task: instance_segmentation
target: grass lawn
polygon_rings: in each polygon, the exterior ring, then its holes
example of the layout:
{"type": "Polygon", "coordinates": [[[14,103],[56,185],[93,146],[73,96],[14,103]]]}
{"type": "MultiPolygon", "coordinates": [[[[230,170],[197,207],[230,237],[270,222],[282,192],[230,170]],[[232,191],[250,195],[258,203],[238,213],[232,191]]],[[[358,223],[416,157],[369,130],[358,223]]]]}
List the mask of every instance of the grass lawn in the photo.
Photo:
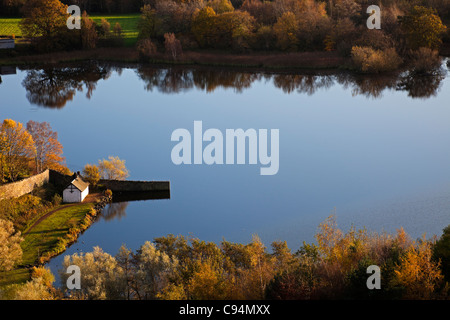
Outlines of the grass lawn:
{"type": "MultiPolygon", "coordinates": [[[[58,211],[50,215],[35,226],[24,235],[24,240],[21,244],[23,254],[22,265],[33,265],[42,253],[50,251],[55,248],[59,239],[65,236],[70,228],[79,224],[93,206],[93,203],[85,203],[73,206],[67,205],[62,205],[58,211]]],[[[11,270],[5,274],[2,280],[3,284],[21,283],[29,279],[29,269],[25,268],[11,270]]]]}
{"type": "Polygon", "coordinates": [[[0,18],[0,36],[10,36],[14,34],[16,36],[22,36],[22,33],[19,26],[20,18],[0,18]]]}
{"type": "Polygon", "coordinates": [[[111,31],[113,30],[115,25],[117,22],[121,25],[123,37],[124,37],[125,46],[133,46],[137,42],[138,32],[137,26],[139,21],[140,14],[121,14],[117,15],[94,15],[90,17],[98,24],[101,24],[101,19],[106,19],[110,23],[111,27],[111,31]]]}
{"type": "MultiPolygon", "coordinates": [[[[123,37],[124,37],[125,46],[132,46],[136,43],[138,34],[137,26],[140,16],[139,12],[134,14],[99,15],[95,15],[89,16],[98,24],[100,24],[102,19],[106,19],[110,23],[112,31],[117,22],[121,25],[123,37]]],[[[10,36],[14,34],[16,36],[23,36],[19,26],[20,18],[0,18],[0,36],[10,36]]]]}
{"type": "Polygon", "coordinates": [[[93,206],[91,203],[86,203],[74,206],[63,205],[60,210],[51,215],[34,227],[24,236],[24,240],[21,245],[23,250],[23,260],[22,264],[34,264],[41,253],[48,251],[55,246],[59,238],[61,238],[65,236],[70,228],[77,225],[86,215],[93,206]]]}

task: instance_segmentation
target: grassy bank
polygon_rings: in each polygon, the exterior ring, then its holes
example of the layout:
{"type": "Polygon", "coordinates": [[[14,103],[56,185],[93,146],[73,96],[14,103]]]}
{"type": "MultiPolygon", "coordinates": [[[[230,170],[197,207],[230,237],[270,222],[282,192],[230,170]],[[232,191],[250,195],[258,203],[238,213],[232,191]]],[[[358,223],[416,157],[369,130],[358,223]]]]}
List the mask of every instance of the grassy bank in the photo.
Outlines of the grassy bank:
{"type": "Polygon", "coordinates": [[[0,276],[0,284],[3,285],[22,283],[29,280],[31,266],[44,263],[52,257],[57,255],[65,251],[67,245],[75,241],[79,233],[88,228],[92,221],[92,210],[94,207],[94,203],[84,203],[75,205],[62,205],[54,208],[42,215],[44,218],[30,226],[22,233],[24,240],[21,244],[23,253],[22,262],[17,268],[0,276]]]}

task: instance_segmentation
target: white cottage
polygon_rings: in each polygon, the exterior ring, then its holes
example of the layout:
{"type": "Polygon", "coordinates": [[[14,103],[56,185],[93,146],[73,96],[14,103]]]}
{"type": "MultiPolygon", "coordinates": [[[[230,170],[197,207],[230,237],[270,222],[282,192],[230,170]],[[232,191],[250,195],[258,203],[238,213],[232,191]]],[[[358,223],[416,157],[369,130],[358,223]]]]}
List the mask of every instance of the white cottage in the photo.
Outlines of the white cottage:
{"type": "Polygon", "coordinates": [[[82,202],[89,193],[89,183],[83,181],[79,176],[76,178],[64,189],[63,194],[63,202],[68,203],[77,203],[82,202]]]}

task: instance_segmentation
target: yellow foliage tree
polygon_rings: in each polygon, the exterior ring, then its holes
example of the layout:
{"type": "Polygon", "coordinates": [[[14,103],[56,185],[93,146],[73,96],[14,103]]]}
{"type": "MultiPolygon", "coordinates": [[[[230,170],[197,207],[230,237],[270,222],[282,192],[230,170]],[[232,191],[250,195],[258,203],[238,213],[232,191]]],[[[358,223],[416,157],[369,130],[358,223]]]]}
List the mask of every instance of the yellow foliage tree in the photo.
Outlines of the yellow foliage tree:
{"type": "Polygon", "coordinates": [[[276,36],[277,40],[277,44],[281,50],[296,50],[299,44],[299,40],[297,34],[299,27],[299,21],[295,15],[291,12],[286,12],[276,22],[273,27],[273,31],[276,36]]]}
{"type": "Polygon", "coordinates": [[[20,232],[15,232],[12,222],[6,220],[0,219],[0,271],[7,271],[13,269],[14,265],[21,261],[22,257],[22,250],[20,244],[23,240],[21,236],[20,232]]]}
{"type": "Polygon", "coordinates": [[[5,119],[0,128],[0,152],[1,156],[0,177],[1,180],[9,179],[11,181],[16,181],[20,175],[24,175],[28,174],[28,164],[29,160],[34,158],[36,151],[33,139],[29,132],[24,128],[22,124],[10,119],[5,119]]]}
{"type": "Polygon", "coordinates": [[[215,266],[213,262],[208,259],[204,261],[198,260],[195,261],[195,271],[189,282],[188,289],[191,297],[196,300],[218,300],[227,298],[227,287],[230,282],[227,282],[222,269],[215,266]]]}
{"type": "Polygon", "coordinates": [[[129,172],[125,165],[125,160],[121,160],[118,156],[109,156],[108,159],[99,160],[98,169],[99,167],[100,174],[103,179],[120,180],[125,180],[129,176],[129,172]]]}
{"type": "Polygon", "coordinates": [[[90,164],[86,164],[83,170],[83,178],[92,185],[94,186],[97,185],[97,184],[100,179],[100,172],[98,166],[90,164]]]}
{"type": "Polygon", "coordinates": [[[192,32],[194,35],[200,46],[204,47],[211,44],[212,40],[211,39],[211,33],[214,29],[215,25],[215,19],[214,19],[216,15],[215,10],[208,6],[200,10],[198,10],[193,14],[192,23],[192,32]]]}
{"type": "Polygon", "coordinates": [[[432,260],[432,243],[423,239],[417,246],[412,245],[400,259],[400,263],[396,267],[394,271],[394,277],[392,280],[392,286],[398,286],[404,289],[403,299],[422,299],[427,300],[433,298],[436,294],[436,289],[438,289],[443,279],[443,276],[439,267],[440,263],[432,260]]]}
{"type": "Polygon", "coordinates": [[[441,37],[446,30],[446,26],[442,22],[435,9],[421,6],[414,6],[409,15],[402,17],[400,21],[403,29],[405,32],[409,46],[413,49],[417,49],[421,47],[426,47],[432,49],[438,49],[442,42],[441,37]]]}

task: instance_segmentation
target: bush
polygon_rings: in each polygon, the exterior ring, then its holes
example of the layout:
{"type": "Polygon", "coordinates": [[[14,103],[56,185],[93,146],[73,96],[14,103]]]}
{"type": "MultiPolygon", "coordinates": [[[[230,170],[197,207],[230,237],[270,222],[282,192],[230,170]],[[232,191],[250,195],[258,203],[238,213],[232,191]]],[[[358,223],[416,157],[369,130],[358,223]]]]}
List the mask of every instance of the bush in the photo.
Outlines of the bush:
{"type": "Polygon", "coordinates": [[[417,50],[413,51],[411,55],[411,67],[415,73],[428,73],[440,67],[441,63],[441,59],[437,50],[433,50],[428,48],[422,47],[417,50]]]}
{"type": "Polygon", "coordinates": [[[63,199],[62,198],[59,194],[54,194],[54,196],[52,198],[52,204],[55,206],[57,206],[61,204],[63,199]]]}
{"type": "Polygon", "coordinates": [[[104,194],[105,196],[110,198],[110,196],[111,198],[113,194],[111,190],[110,189],[106,189],[108,190],[105,190],[104,194]]]}
{"type": "Polygon", "coordinates": [[[149,39],[142,39],[138,41],[137,46],[138,51],[141,58],[149,58],[154,55],[157,51],[156,45],[149,39]]]}
{"type": "Polygon", "coordinates": [[[351,54],[352,60],[356,68],[362,72],[367,73],[377,73],[381,72],[392,71],[398,68],[402,62],[402,59],[398,55],[394,48],[390,48],[383,50],[376,50],[370,47],[365,47],[353,46],[351,54]]]}

